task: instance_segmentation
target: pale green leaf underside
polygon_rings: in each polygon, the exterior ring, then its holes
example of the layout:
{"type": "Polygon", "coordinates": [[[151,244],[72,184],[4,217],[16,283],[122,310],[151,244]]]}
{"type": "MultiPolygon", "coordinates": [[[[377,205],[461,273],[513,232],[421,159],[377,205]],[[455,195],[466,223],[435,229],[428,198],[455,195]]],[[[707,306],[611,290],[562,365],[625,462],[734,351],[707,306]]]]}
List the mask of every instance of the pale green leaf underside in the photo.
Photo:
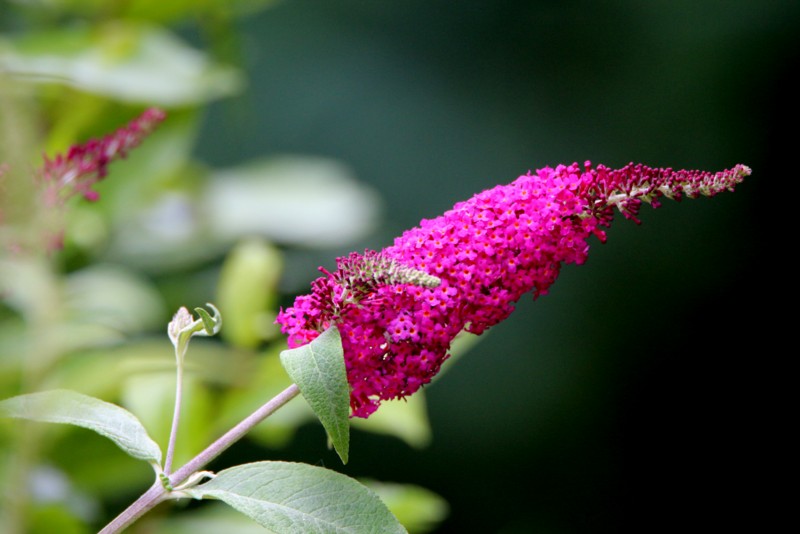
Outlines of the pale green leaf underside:
{"type": "Polygon", "coordinates": [[[7,45],[0,56],[0,71],[7,71],[13,76],[34,81],[64,84],[85,91],[107,96],[126,102],[166,106],[183,106],[200,104],[239,92],[244,82],[241,71],[214,63],[201,51],[193,48],[172,33],[157,27],[117,21],[113,31],[92,31],[73,28],[69,30],[30,34],[7,45]]]}
{"type": "Polygon", "coordinates": [[[353,479],[332,470],[300,463],[274,462],[265,461],[241,465],[221,471],[213,480],[185,492],[197,499],[210,498],[223,501],[268,529],[281,534],[399,534],[407,532],[374,492],[353,479]]]}
{"type": "Polygon", "coordinates": [[[349,402],[350,392],[347,378],[340,335],[336,327],[331,327],[310,343],[301,347],[281,352],[280,359],[286,371],[299,388],[302,394],[326,430],[335,449],[344,463],[348,462],[349,446],[349,402]]]}
{"type": "Polygon", "coordinates": [[[70,424],[92,430],[110,439],[124,451],[135,458],[157,463],[161,463],[161,451],[158,445],[150,438],[141,422],[130,412],[116,405],[69,390],[53,390],[22,395],[0,401],[0,416],[11,417],[43,422],[70,424]]]}

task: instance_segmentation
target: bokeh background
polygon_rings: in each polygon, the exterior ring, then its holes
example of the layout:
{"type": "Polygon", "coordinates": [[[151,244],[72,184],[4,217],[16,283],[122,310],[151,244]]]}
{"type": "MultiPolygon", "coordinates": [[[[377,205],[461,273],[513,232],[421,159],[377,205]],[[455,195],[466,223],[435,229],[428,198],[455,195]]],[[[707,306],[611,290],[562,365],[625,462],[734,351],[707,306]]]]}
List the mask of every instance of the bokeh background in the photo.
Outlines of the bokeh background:
{"type": "MultiPolygon", "coordinates": [[[[641,226],[618,218],[604,246],[594,240],[587,264],[566,267],[547,297],[522,300],[513,316],[490,331],[424,392],[431,433],[416,440],[354,428],[350,463],[343,467],[325,445],[322,430],[308,420],[278,446],[253,440],[231,450],[217,466],[271,457],[324,465],[353,476],[420,485],[447,500],[449,512],[430,532],[544,533],[651,532],[697,529],[716,531],[744,525],[763,530],[774,515],[768,472],[783,468],[772,444],[781,440],[771,418],[780,402],[774,394],[788,348],[779,348],[785,316],[776,305],[793,306],[787,206],[796,140],[797,107],[794,81],[800,49],[800,3],[793,1],[426,1],[286,0],[159,6],[154,2],[0,2],[0,69],[28,75],[6,78],[5,111],[27,119],[36,150],[53,150],[109,130],[147,105],[162,105],[171,115],[163,130],[110,172],[97,206],[76,205],[66,248],[55,261],[56,280],[92,267],[123,265],[145,280],[157,305],[156,321],[143,323],[133,339],[157,338],[175,308],[215,301],[226,260],[246,238],[274,246],[284,262],[270,306],[285,305],[339,254],[388,245],[394,236],[477,192],[542,166],[588,160],[614,167],[633,161],[655,166],[721,170],[743,162],[754,172],[733,194],[643,209],[641,226]],[[159,65],[150,78],[105,85],[102,77],[64,85],[31,67],[38,48],[23,41],[46,32],[73,32],[113,59],[135,24],[165,31],[219,66],[188,83],[177,67],[159,65]],[[221,229],[206,243],[202,233],[217,224],[221,229]]],[[[84,528],[96,528],[130,501],[141,487],[108,493],[84,528]]],[[[8,341],[2,348],[4,398],[19,392],[8,341]]],[[[74,448],[42,454],[57,467],[82,451],[74,448]]],[[[8,305],[1,317],[17,330],[26,318],[8,305]]],[[[244,340],[235,357],[264,350],[265,344],[244,340]]],[[[131,385],[104,392],[119,403],[131,398],[131,385]]],[[[204,399],[211,411],[223,385],[215,384],[204,399]]],[[[90,495],[102,486],[83,478],[77,487],[90,495]]],[[[80,352],[66,354],[66,362],[92,359],[80,352]]],[[[245,269],[236,279],[262,280],[245,269]]],[[[85,46],[65,38],[60,49],[85,46]]],[[[126,338],[113,342],[114,351],[129,346],[126,338]]]]}

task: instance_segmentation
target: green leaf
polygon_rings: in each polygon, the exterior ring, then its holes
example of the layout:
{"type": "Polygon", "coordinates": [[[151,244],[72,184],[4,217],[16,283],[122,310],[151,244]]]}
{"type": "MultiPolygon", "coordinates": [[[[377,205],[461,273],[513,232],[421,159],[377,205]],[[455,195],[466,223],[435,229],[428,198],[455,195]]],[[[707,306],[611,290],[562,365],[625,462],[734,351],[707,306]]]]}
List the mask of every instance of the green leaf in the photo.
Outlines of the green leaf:
{"type": "Polygon", "coordinates": [[[109,97],[123,102],[171,107],[198,105],[239,92],[244,84],[242,73],[235,69],[212,62],[203,51],[191,47],[175,35],[160,27],[117,21],[97,28],[75,28],[23,35],[0,52],[0,68],[15,77],[43,83],[54,83],[109,97]]]}
{"type": "Polygon", "coordinates": [[[215,329],[216,321],[213,319],[211,317],[205,309],[198,307],[194,309],[199,316],[202,321],[204,328],[206,334],[210,336],[215,335],[215,329]]]}
{"type": "Polygon", "coordinates": [[[116,405],[69,390],[52,390],[23,395],[0,401],[0,416],[19,418],[42,422],[62,423],[74,425],[90,429],[110,439],[128,454],[136,458],[161,464],[161,449],[149,436],[140,421],[131,413],[116,405]]]}
{"type": "Polygon", "coordinates": [[[245,534],[264,534],[268,531],[247,517],[222,502],[208,502],[207,505],[194,509],[188,514],[150,514],[137,522],[141,532],[145,532],[149,534],[218,534],[222,533],[245,534]]]}
{"type": "Polygon", "coordinates": [[[432,437],[425,398],[425,392],[423,388],[412,395],[403,399],[394,399],[382,402],[380,408],[366,419],[356,417],[351,419],[351,424],[353,428],[370,432],[394,436],[402,440],[412,447],[422,448],[429,445],[432,437]]]}
{"type": "Polygon", "coordinates": [[[64,282],[64,297],[72,316],[80,318],[80,322],[101,325],[115,332],[137,334],[162,328],[164,307],[161,296],[151,282],[137,272],[122,265],[102,264],[93,264],[87,267],[69,274],[64,282]]]}
{"type": "MultiPolygon", "coordinates": [[[[236,17],[255,13],[277,2],[273,0],[207,0],[200,2],[196,0],[171,0],[167,2],[156,0],[129,0],[121,4],[125,16],[131,18],[142,18],[163,23],[178,22],[196,18],[218,26],[221,20],[231,17],[236,17]]],[[[104,0],[103,8],[108,8],[104,3],[108,0],[104,0]]]]}
{"type": "Polygon", "coordinates": [[[274,301],[276,300],[276,287],[282,272],[283,262],[279,251],[261,238],[248,238],[237,244],[229,253],[222,267],[217,287],[217,298],[220,308],[225,310],[226,327],[222,334],[226,340],[238,347],[255,348],[265,340],[278,334],[279,330],[275,323],[274,301]]]}
{"type": "Polygon", "coordinates": [[[400,533],[407,532],[375,493],[358,482],[344,475],[324,468],[298,463],[274,462],[265,461],[241,465],[221,471],[213,480],[185,492],[197,499],[211,498],[221,500],[253,519],[266,528],[281,534],[296,534],[317,533],[323,534],[400,533]]]}
{"type": "Polygon", "coordinates": [[[44,503],[39,503],[35,506],[26,507],[25,532],[29,534],[41,534],[57,532],[60,534],[90,534],[90,529],[86,526],[85,522],[78,517],[74,510],[71,510],[67,504],[62,502],[48,502],[44,503]]]}
{"type": "Polygon", "coordinates": [[[244,236],[261,235],[277,242],[320,248],[349,247],[351,243],[367,236],[378,227],[382,205],[378,191],[359,181],[352,170],[335,160],[306,156],[283,156],[252,160],[233,167],[214,171],[204,193],[203,213],[213,224],[214,234],[225,239],[239,239],[244,236]],[[285,220],[291,220],[293,224],[287,225],[285,220]]]}
{"type": "Polygon", "coordinates": [[[340,334],[335,327],[331,327],[309,344],[281,352],[280,359],[283,366],[289,375],[299,388],[309,405],[320,420],[343,463],[347,463],[349,452],[349,403],[350,391],[347,379],[340,334]]]}
{"type": "Polygon", "coordinates": [[[430,490],[416,485],[381,482],[362,478],[360,481],[378,494],[381,499],[404,526],[413,534],[421,534],[432,531],[449,515],[449,505],[445,499],[430,490]]]}

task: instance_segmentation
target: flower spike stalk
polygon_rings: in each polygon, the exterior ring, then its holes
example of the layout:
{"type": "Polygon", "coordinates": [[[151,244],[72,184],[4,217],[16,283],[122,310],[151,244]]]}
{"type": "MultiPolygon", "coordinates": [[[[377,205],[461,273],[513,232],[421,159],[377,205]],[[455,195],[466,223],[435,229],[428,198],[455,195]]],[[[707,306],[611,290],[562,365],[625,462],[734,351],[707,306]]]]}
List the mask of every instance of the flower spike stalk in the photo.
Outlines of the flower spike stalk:
{"type": "Polygon", "coordinates": [[[565,263],[584,264],[589,250],[588,239],[594,234],[603,243],[615,210],[635,222],[643,202],[658,208],[661,198],[680,200],[731,191],[752,171],[742,164],[721,172],[656,168],[634,163],[618,169],[587,163],[546,167],[475,195],[435,219],[426,220],[396,239],[393,245],[379,252],[369,251],[338,259],[336,272],[327,272],[312,283],[312,293],[297,297],[293,306],[280,312],[276,320],[293,348],[309,342],[333,324],[341,331],[351,399],[352,416],[367,417],[385,400],[409,396],[431,380],[448,357],[451,341],[462,329],[478,335],[509,316],[516,302],[527,292],[536,298],[547,293],[565,263]],[[379,271],[390,265],[393,272],[414,273],[406,276],[386,276],[379,271]],[[374,269],[365,275],[365,265],[374,269]]]}

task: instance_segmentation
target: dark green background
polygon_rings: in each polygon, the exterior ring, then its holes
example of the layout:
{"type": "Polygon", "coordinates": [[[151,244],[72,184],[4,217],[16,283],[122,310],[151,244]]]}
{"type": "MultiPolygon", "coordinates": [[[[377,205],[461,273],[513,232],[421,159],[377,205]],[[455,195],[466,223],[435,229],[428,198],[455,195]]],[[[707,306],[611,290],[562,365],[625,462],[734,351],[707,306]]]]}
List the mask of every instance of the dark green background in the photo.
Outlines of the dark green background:
{"type": "MultiPolygon", "coordinates": [[[[567,266],[550,294],[535,303],[528,299],[428,392],[435,440],[429,450],[412,450],[392,439],[355,434],[347,473],[422,484],[444,495],[452,506],[451,518],[437,532],[589,532],[720,531],[736,526],[765,527],[773,517],[769,473],[783,464],[772,452],[778,437],[770,419],[779,405],[772,397],[787,349],[778,349],[782,305],[792,309],[789,253],[796,240],[783,237],[796,172],[787,157],[795,151],[796,89],[790,80],[798,66],[800,3],[739,1],[575,2],[476,1],[328,2],[296,0],[241,22],[240,50],[252,83],[244,96],[212,105],[197,148],[198,157],[219,167],[266,154],[319,154],[342,160],[383,194],[387,206],[384,230],[361,246],[382,247],[401,231],[484,189],[538,167],[588,159],[616,167],[635,160],[654,166],[719,170],[744,162],[754,173],[735,193],[643,211],[641,227],[618,218],[605,246],[595,241],[586,266],[567,266]]],[[[302,461],[335,465],[334,457],[320,458],[317,429],[306,429],[312,440],[302,461]]]]}

